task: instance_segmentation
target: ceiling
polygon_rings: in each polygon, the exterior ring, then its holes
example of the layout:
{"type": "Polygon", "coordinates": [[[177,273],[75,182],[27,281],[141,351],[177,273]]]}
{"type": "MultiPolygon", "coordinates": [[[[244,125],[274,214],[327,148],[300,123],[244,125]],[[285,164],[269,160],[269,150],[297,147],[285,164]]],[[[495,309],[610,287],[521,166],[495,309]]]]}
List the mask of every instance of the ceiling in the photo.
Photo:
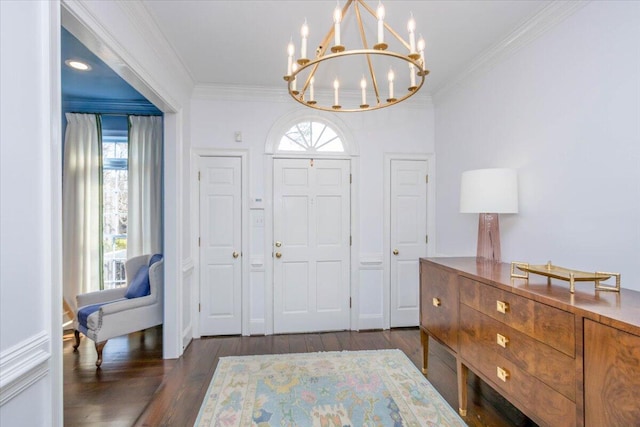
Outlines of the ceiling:
{"type": "MultiPolygon", "coordinates": [[[[188,71],[196,85],[209,85],[284,88],[283,76],[286,72],[287,58],[286,47],[290,39],[295,43],[298,57],[300,46],[300,27],[306,18],[310,29],[309,51],[313,52],[332,25],[332,15],[336,0],[308,0],[286,1],[249,0],[141,0],[144,5],[188,71]]],[[[426,41],[425,57],[430,73],[426,79],[423,92],[433,94],[457,76],[467,70],[476,59],[512,34],[528,20],[552,2],[544,0],[440,0],[418,1],[385,0],[386,22],[407,41],[406,27],[410,12],[415,17],[417,35],[423,35],[426,41]]],[[[62,35],[62,61],[72,57],[87,58],[93,69],[90,73],[81,73],[62,66],[63,97],[138,100],[145,99],[63,28],[62,35]]],[[[342,25],[343,42],[349,49],[360,43],[354,13],[350,11],[342,25]]],[[[352,73],[350,78],[355,90],[366,67],[349,65],[331,72],[341,75],[352,73]]],[[[368,41],[374,39],[376,23],[372,16],[363,11],[362,17],[368,41]]],[[[368,0],[370,8],[377,8],[377,0],[368,0]]],[[[346,1],[340,0],[342,7],[346,1]]]]}
{"type": "MultiPolygon", "coordinates": [[[[300,27],[306,18],[310,29],[309,51],[313,52],[332,25],[332,14],[336,4],[336,0],[295,1],[237,0],[233,1],[169,0],[142,0],[145,5],[197,84],[209,84],[270,87],[283,87],[287,61],[286,46],[292,38],[298,55],[300,47],[300,27]]],[[[427,67],[431,72],[425,83],[426,92],[433,93],[446,84],[447,80],[465,70],[474,59],[502,40],[551,2],[538,0],[443,0],[415,1],[386,0],[384,4],[386,11],[385,21],[404,38],[408,39],[406,27],[411,12],[417,24],[416,33],[424,35],[427,45],[425,52],[427,67]]],[[[342,25],[343,39],[351,32],[354,45],[358,33],[352,11],[342,25]]],[[[376,20],[371,14],[363,13],[363,23],[372,36],[367,36],[368,40],[375,38],[376,20]]],[[[355,87],[364,68],[355,71],[355,87]]],[[[368,0],[372,9],[377,8],[378,0],[368,0]]],[[[343,43],[352,48],[351,42],[343,43]]],[[[342,7],[346,1],[340,0],[342,7]]]]}

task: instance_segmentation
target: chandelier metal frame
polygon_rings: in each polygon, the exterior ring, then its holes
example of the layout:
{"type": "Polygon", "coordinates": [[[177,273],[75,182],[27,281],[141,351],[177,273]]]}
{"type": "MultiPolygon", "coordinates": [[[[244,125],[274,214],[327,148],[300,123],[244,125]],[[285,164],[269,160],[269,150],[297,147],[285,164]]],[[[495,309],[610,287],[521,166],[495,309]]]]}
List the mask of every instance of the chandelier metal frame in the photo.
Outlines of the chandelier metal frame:
{"type": "Polygon", "coordinates": [[[360,5],[376,19],[380,19],[374,10],[363,0],[348,0],[340,13],[340,21],[343,21],[352,4],[363,48],[348,50],[341,44],[335,45],[330,48],[331,53],[326,54],[329,43],[335,35],[335,24],[331,27],[318,47],[315,59],[303,58],[296,59],[296,63],[300,67],[292,69],[290,74],[283,76],[284,80],[288,82],[288,92],[293,99],[302,105],[319,110],[337,112],[355,112],[370,111],[388,107],[399,103],[409,98],[419,91],[430,71],[425,68],[424,52],[411,52],[411,45],[400,36],[387,22],[383,22],[384,28],[408,50],[407,55],[387,50],[388,46],[385,42],[374,44],[373,48],[369,48],[361,16],[360,5]],[[307,96],[312,81],[320,65],[324,62],[354,55],[361,55],[365,56],[369,74],[375,94],[375,104],[371,105],[367,103],[360,104],[358,108],[344,108],[340,105],[325,106],[307,96]],[[410,86],[404,94],[397,97],[384,98],[381,93],[371,57],[377,55],[392,57],[405,61],[415,67],[417,80],[415,85],[410,86]],[[310,68],[311,69],[301,89],[297,90],[293,85],[297,75],[310,68]]]}

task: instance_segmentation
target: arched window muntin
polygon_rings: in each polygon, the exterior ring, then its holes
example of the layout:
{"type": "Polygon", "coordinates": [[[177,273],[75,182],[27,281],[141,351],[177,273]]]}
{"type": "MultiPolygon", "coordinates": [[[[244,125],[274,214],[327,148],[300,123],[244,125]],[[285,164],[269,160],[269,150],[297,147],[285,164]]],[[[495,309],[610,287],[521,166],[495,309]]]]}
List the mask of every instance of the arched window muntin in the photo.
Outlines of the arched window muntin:
{"type": "Polygon", "coordinates": [[[326,117],[321,113],[311,113],[304,111],[292,111],[275,122],[269,132],[265,146],[265,154],[292,156],[295,157],[313,154],[318,156],[327,157],[349,158],[358,155],[357,145],[347,126],[343,123],[341,119],[333,115],[326,117]]]}
{"type": "Polygon", "coordinates": [[[310,152],[341,153],[345,153],[345,148],[341,138],[332,127],[327,124],[312,119],[308,119],[298,122],[288,129],[281,138],[276,151],[281,152],[310,152]]]}

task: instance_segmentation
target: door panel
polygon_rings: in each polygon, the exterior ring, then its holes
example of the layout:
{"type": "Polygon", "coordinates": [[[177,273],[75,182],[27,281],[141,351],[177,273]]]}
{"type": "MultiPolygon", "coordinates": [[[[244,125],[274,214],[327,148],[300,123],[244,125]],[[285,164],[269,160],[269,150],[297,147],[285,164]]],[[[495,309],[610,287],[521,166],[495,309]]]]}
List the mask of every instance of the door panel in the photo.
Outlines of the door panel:
{"type": "Polygon", "coordinates": [[[427,165],[426,160],[391,160],[391,219],[390,242],[391,246],[390,263],[390,327],[417,326],[419,323],[419,258],[426,256],[427,251],[426,242],[426,214],[427,204],[426,195],[427,189],[426,185],[427,165]]]}
{"type": "Polygon", "coordinates": [[[274,159],[274,333],[349,329],[350,263],[350,193],[349,160],[274,159]]]}
{"type": "Polygon", "coordinates": [[[242,262],[241,249],[241,159],[236,157],[201,157],[200,162],[200,262],[201,266],[200,285],[200,332],[202,336],[213,335],[241,334],[242,319],[241,312],[242,262]]]}

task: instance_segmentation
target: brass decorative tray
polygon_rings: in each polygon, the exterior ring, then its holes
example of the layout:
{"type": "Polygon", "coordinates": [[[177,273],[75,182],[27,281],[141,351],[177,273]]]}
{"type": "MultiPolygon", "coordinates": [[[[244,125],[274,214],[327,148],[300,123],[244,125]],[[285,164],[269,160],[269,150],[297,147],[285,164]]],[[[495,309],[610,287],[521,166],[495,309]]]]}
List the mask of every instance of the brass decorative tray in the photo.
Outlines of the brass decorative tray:
{"type": "Polygon", "coordinates": [[[527,263],[519,262],[511,262],[511,278],[517,278],[528,279],[530,273],[545,276],[547,276],[549,285],[552,278],[568,281],[570,286],[570,293],[575,293],[575,282],[586,281],[591,281],[595,282],[595,289],[599,290],[620,292],[620,274],[607,272],[587,272],[556,266],[549,261],[546,265],[531,265],[527,263]],[[602,284],[601,282],[612,277],[615,277],[615,285],[602,284]],[[525,273],[521,274],[515,271],[516,268],[525,273]]]}

